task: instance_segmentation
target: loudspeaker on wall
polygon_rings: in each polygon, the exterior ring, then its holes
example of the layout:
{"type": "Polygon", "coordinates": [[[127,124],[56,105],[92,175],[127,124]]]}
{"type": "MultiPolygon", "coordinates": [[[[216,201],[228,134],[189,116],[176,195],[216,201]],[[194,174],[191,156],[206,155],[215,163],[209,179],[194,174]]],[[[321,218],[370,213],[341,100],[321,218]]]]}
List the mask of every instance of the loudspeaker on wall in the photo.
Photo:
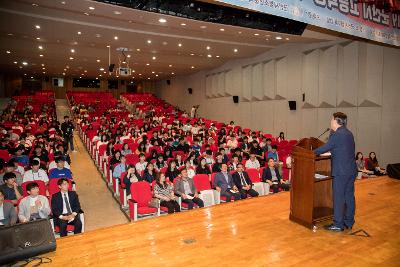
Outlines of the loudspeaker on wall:
{"type": "Polygon", "coordinates": [[[235,103],[239,103],[239,96],[232,96],[234,104],[235,103]]]}
{"type": "Polygon", "coordinates": [[[166,80],[167,85],[170,85],[171,83],[172,82],[168,79],[169,80],[166,80]]]}
{"type": "Polygon", "coordinates": [[[191,88],[189,88],[187,89],[189,94],[192,94],[193,93],[193,89],[191,88]]]}
{"type": "Polygon", "coordinates": [[[296,101],[288,101],[289,105],[289,109],[292,110],[296,110],[296,101]]]}

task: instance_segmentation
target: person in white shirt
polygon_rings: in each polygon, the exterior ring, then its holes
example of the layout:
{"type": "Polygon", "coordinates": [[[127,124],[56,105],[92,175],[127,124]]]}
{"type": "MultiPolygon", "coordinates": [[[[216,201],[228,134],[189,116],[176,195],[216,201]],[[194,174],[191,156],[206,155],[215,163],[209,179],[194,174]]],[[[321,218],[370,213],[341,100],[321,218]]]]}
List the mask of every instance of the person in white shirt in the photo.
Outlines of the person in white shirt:
{"type": "Polygon", "coordinates": [[[39,180],[45,182],[47,186],[47,184],[49,180],[46,171],[40,168],[40,163],[38,160],[34,160],[32,161],[31,170],[26,171],[23,177],[23,182],[35,181],[39,180]]]}
{"type": "Polygon", "coordinates": [[[146,162],[146,159],[144,154],[142,152],[139,156],[139,162],[136,163],[135,166],[137,172],[139,173],[144,172],[147,166],[148,162],[146,162]]]}
{"type": "MultiPolygon", "coordinates": [[[[48,169],[49,171],[53,169],[57,168],[57,164],[54,159],[53,161],[51,161],[48,167],[48,169]]],[[[69,163],[68,162],[64,160],[64,167],[68,169],[70,169],[71,168],[69,163]]]]}
{"type": "Polygon", "coordinates": [[[260,164],[258,160],[256,159],[255,154],[251,154],[249,159],[247,160],[245,165],[246,169],[248,169],[253,168],[258,169],[260,168],[260,164]]]}
{"type": "Polygon", "coordinates": [[[28,184],[26,189],[29,195],[21,200],[18,207],[19,212],[18,213],[19,222],[23,223],[39,219],[44,219],[48,218],[48,217],[51,212],[48,200],[46,196],[39,195],[39,187],[37,183],[33,182],[33,183],[28,184]]]}

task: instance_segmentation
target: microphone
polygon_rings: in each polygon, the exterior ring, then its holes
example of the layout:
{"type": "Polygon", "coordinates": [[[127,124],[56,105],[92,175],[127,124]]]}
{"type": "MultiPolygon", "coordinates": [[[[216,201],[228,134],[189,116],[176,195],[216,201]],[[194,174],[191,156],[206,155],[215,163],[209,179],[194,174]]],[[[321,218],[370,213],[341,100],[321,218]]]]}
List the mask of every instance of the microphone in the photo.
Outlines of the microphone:
{"type": "Polygon", "coordinates": [[[317,137],[318,140],[322,135],[323,135],[329,131],[330,131],[330,128],[327,128],[324,132],[317,137]]]}

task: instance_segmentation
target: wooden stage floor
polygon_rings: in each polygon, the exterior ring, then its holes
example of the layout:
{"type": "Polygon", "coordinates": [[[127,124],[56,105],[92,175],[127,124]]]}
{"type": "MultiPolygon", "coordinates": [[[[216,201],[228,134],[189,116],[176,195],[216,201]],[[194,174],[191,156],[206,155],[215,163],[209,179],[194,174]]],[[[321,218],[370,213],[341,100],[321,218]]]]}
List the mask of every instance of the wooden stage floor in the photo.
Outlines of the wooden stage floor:
{"type": "MultiPolygon", "coordinates": [[[[282,193],[201,209],[101,229],[57,240],[57,251],[44,255],[52,259],[52,266],[205,266],[299,266],[400,266],[400,181],[385,177],[356,181],[356,222],[353,232],[363,228],[371,237],[351,235],[349,231],[341,233],[332,233],[319,229],[315,232],[289,221],[289,192],[282,193]]],[[[104,221],[108,216],[104,214],[104,221]]]]}

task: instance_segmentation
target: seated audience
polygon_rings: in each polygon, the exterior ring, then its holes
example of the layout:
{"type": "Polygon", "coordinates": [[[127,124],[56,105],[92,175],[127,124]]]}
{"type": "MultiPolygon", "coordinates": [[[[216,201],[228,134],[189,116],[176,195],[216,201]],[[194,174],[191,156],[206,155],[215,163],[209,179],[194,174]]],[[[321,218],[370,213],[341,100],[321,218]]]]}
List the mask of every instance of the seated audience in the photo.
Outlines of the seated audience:
{"type": "Polygon", "coordinates": [[[129,154],[132,154],[132,152],[130,148],[129,149],[129,144],[127,143],[125,143],[122,148],[121,153],[124,157],[125,156],[129,154]]]}
{"type": "Polygon", "coordinates": [[[166,172],[165,175],[169,180],[171,182],[173,182],[175,178],[179,176],[180,173],[176,165],[176,164],[175,160],[171,160],[169,164],[166,172]]]}
{"type": "Polygon", "coordinates": [[[159,171],[165,167],[167,167],[167,165],[162,154],[159,154],[157,157],[157,159],[154,165],[155,169],[158,171],[159,171]]]}
{"type": "Polygon", "coordinates": [[[45,182],[47,184],[49,180],[48,177],[47,173],[42,169],[40,167],[40,162],[37,160],[33,160],[31,165],[31,169],[25,172],[24,176],[23,177],[23,182],[36,181],[40,180],[41,181],[45,182]]]}
{"type": "Polygon", "coordinates": [[[200,208],[205,206],[203,202],[198,196],[197,190],[193,181],[190,177],[189,179],[188,173],[186,169],[182,169],[181,172],[181,178],[177,179],[175,186],[175,194],[181,197],[183,202],[188,204],[188,208],[189,210],[193,209],[195,203],[196,204],[200,207],[200,208]]]}
{"type": "Polygon", "coordinates": [[[216,157],[216,161],[213,165],[212,168],[212,172],[215,173],[220,172],[221,170],[221,166],[226,162],[223,162],[223,155],[220,153],[218,153],[216,157]]]}
{"type": "Polygon", "coordinates": [[[121,174],[127,170],[126,158],[125,155],[122,155],[120,161],[121,162],[117,165],[115,167],[113,171],[113,177],[116,179],[120,179],[121,174]]]}
{"type": "Polygon", "coordinates": [[[3,184],[4,176],[7,173],[14,173],[16,179],[17,185],[21,185],[23,181],[22,175],[18,172],[16,170],[15,166],[14,161],[11,160],[5,164],[4,172],[0,174],[0,180],[1,178],[0,184],[3,184]]]}
{"type": "Polygon", "coordinates": [[[358,171],[357,179],[361,179],[363,177],[370,177],[375,176],[374,173],[375,172],[371,170],[371,171],[366,169],[365,162],[363,155],[361,152],[357,152],[356,157],[356,163],[358,171]]]}
{"type": "Polygon", "coordinates": [[[65,161],[63,157],[58,157],[55,159],[56,165],[57,163],[57,168],[50,170],[49,175],[49,179],[53,179],[54,178],[56,179],[61,178],[72,179],[72,173],[69,169],[65,168],[65,161]]]}
{"type": "Polygon", "coordinates": [[[263,182],[267,182],[270,186],[274,193],[278,193],[280,188],[281,189],[287,191],[289,190],[289,185],[283,182],[281,176],[277,167],[275,167],[275,162],[273,158],[269,158],[267,163],[268,165],[264,170],[262,176],[262,180],[263,182]]]}
{"type": "Polygon", "coordinates": [[[196,173],[194,167],[194,165],[193,167],[188,159],[185,163],[185,168],[187,171],[187,173],[188,177],[192,179],[196,173]]]}
{"type": "Polygon", "coordinates": [[[121,157],[121,153],[118,149],[111,158],[110,161],[110,166],[113,171],[114,166],[119,163],[120,163],[121,157]]]}
{"type": "Polygon", "coordinates": [[[386,170],[380,167],[377,159],[376,156],[375,152],[370,152],[369,154],[369,158],[367,164],[367,170],[375,172],[373,174],[379,176],[386,175],[386,170]]]}
{"type": "Polygon", "coordinates": [[[210,175],[211,173],[210,167],[209,166],[206,162],[206,159],[205,158],[201,158],[200,160],[200,164],[197,166],[196,170],[196,174],[205,174],[210,175]]]}
{"type": "Polygon", "coordinates": [[[145,171],[148,163],[146,160],[145,154],[141,153],[140,155],[139,153],[139,163],[138,161],[135,165],[136,171],[140,173],[145,171]]]}
{"type": "Polygon", "coordinates": [[[248,194],[252,197],[256,197],[259,195],[258,192],[253,189],[252,188],[252,183],[247,172],[244,171],[243,165],[240,162],[237,166],[237,170],[236,172],[232,174],[233,181],[240,193],[242,199],[246,199],[248,194]]]}
{"type": "Polygon", "coordinates": [[[79,214],[81,210],[80,204],[78,196],[75,191],[68,191],[69,186],[68,179],[62,178],[57,182],[59,189],[60,187],[60,192],[53,194],[51,201],[51,207],[52,213],[54,217],[56,225],[60,226],[60,236],[62,237],[67,236],[67,224],[74,225],[74,234],[81,233],[82,229],[82,223],[80,219],[79,214]]]}
{"type": "Polygon", "coordinates": [[[5,202],[5,194],[1,188],[0,191],[0,228],[6,226],[10,226],[15,225],[17,220],[17,216],[16,211],[13,204],[8,202],[5,202]]]}
{"type": "Polygon", "coordinates": [[[239,160],[238,156],[234,154],[232,157],[231,161],[228,167],[228,170],[231,171],[235,171],[237,169],[237,165],[240,163],[239,160]]]}
{"type": "Polygon", "coordinates": [[[17,184],[16,179],[16,174],[12,172],[9,172],[4,174],[3,178],[4,184],[0,186],[1,191],[2,190],[5,200],[10,200],[15,206],[18,202],[18,200],[22,198],[23,192],[22,187],[17,184]]]}
{"type": "Polygon", "coordinates": [[[70,165],[65,157],[58,152],[56,153],[55,154],[55,158],[54,160],[49,163],[48,170],[51,171],[53,169],[57,168],[57,164],[55,159],[57,158],[60,157],[64,158],[64,167],[70,170],[70,165]]]}
{"type": "Polygon", "coordinates": [[[127,191],[127,197],[129,198],[131,193],[130,190],[130,188],[131,184],[142,180],[142,179],[139,173],[138,173],[133,165],[128,165],[127,170],[123,178],[123,182],[127,191]]]}
{"type": "Polygon", "coordinates": [[[227,170],[227,164],[222,164],[221,168],[221,172],[217,173],[215,176],[214,184],[215,186],[217,191],[220,192],[220,196],[225,196],[227,202],[230,202],[232,197],[236,200],[240,200],[241,198],[240,194],[237,187],[236,186],[233,182],[233,180],[232,176],[227,170]]]}
{"type": "Polygon", "coordinates": [[[20,164],[24,167],[29,165],[29,157],[23,153],[25,153],[25,146],[23,145],[18,145],[18,146],[15,150],[15,156],[12,158],[14,159],[20,164]]]}
{"type": "Polygon", "coordinates": [[[180,212],[180,208],[179,204],[175,199],[175,197],[173,187],[171,183],[166,182],[166,178],[164,173],[158,173],[156,180],[156,183],[154,187],[154,196],[160,200],[160,205],[168,208],[168,213],[170,214],[176,212],[180,212]]]}
{"type": "Polygon", "coordinates": [[[154,169],[154,165],[152,163],[148,163],[150,164],[147,164],[146,170],[144,171],[142,179],[147,182],[151,183],[155,180],[155,176],[156,174],[154,169]]]}
{"type": "Polygon", "coordinates": [[[268,152],[268,158],[273,158],[276,163],[279,162],[279,157],[277,151],[277,145],[272,145],[272,147],[271,151],[268,152]]]}
{"type": "Polygon", "coordinates": [[[39,194],[39,188],[38,183],[34,182],[27,185],[26,189],[29,195],[21,200],[18,206],[18,217],[20,222],[23,223],[40,219],[47,219],[51,212],[49,204],[47,197],[39,194]]]}
{"type": "Polygon", "coordinates": [[[255,154],[250,154],[250,158],[246,161],[245,166],[247,169],[251,168],[258,169],[260,168],[260,164],[255,154]]]}

